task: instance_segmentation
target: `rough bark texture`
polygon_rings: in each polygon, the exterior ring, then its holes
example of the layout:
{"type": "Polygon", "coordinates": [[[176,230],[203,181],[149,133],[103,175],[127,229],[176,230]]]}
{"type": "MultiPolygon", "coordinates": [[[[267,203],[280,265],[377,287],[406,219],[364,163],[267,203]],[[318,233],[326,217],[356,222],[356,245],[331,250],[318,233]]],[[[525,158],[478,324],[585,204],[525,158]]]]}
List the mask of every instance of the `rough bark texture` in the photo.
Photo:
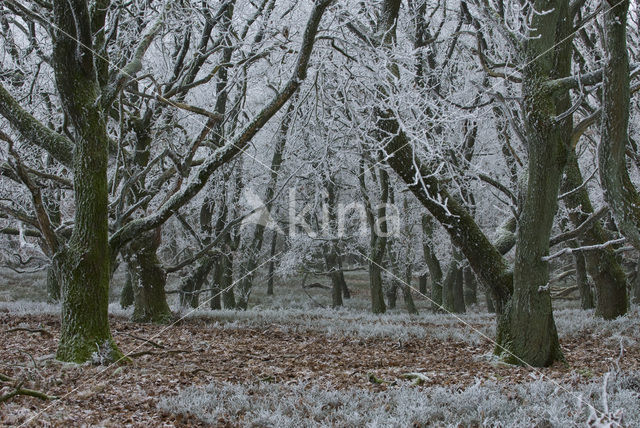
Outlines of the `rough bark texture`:
{"type": "Polygon", "coordinates": [[[91,22],[87,1],[77,0],[55,0],[53,4],[54,19],[56,26],[62,30],[56,34],[52,59],[56,82],[64,109],[74,127],[75,147],[73,153],[74,189],[76,213],[73,232],[66,248],[60,249],[55,257],[62,291],[62,317],[60,339],[56,358],[65,361],[84,362],[91,359],[94,352],[99,352],[101,363],[119,359],[121,355],[111,336],[108,320],[108,298],[110,271],[109,267],[110,259],[108,240],[108,192],[107,183],[108,139],[105,119],[102,113],[99,99],[100,89],[93,60],[91,22]],[[79,42],[63,34],[62,31],[72,34],[79,42]]]}
{"type": "MultiPolygon", "coordinates": [[[[583,252],[583,256],[586,260],[586,269],[593,280],[596,291],[596,315],[605,319],[613,319],[626,313],[628,305],[626,277],[624,272],[617,260],[613,248],[606,248],[583,252]]],[[[581,225],[594,212],[587,190],[584,186],[578,190],[571,193],[563,199],[569,212],[569,218],[575,227],[581,225]]],[[[575,151],[571,150],[568,155],[562,191],[566,193],[578,188],[583,184],[583,179],[576,156],[575,151]]],[[[596,245],[604,243],[609,239],[606,232],[600,222],[596,222],[591,228],[579,236],[580,245],[596,245]]]]}
{"type": "Polygon", "coordinates": [[[626,29],[629,0],[605,2],[604,25],[604,45],[605,55],[603,79],[603,104],[601,130],[601,139],[598,149],[598,160],[599,172],[605,198],[612,212],[618,229],[636,249],[640,250],[640,196],[631,181],[626,166],[625,151],[629,141],[628,131],[629,119],[630,90],[629,64],[626,29]]]}
{"type": "Polygon", "coordinates": [[[160,229],[154,232],[145,234],[130,244],[130,264],[132,268],[132,277],[134,296],[134,309],[132,320],[136,322],[169,323],[173,317],[166,300],[165,288],[166,284],[166,273],[162,267],[156,253],[160,242],[160,229]]]}
{"type": "Polygon", "coordinates": [[[514,293],[498,324],[496,353],[507,361],[520,364],[525,363],[538,367],[550,365],[555,361],[563,358],[559,343],[552,310],[550,293],[547,286],[549,281],[549,265],[541,259],[548,254],[550,233],[557,208],[557,196],[566,157],[562,128],[554,118],[570,107],[568,91],[556,94],[544,87],[544,83],[553,77],[553,73],[564,73],[567,59],[562,54],[570,53],[566,41],[553,51],[554,43],[564,35],[568,12],[568,2],[564,0],[538,0],[532,5],[541,15],[534,14],[530,32],[525,49],[527,64],[523,71],[523,93],[525,124],[529,157],[527,189],[519,220],[514,268],[514,293]]]}

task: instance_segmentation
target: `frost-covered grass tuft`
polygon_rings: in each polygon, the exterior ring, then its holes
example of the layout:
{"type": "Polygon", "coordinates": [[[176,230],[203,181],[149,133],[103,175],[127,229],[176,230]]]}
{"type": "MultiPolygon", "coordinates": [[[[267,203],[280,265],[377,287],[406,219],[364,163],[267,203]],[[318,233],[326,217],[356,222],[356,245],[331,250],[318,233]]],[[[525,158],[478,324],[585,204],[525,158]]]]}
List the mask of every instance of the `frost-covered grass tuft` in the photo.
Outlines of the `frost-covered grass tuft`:
{"type": "MultiPolygon", "coordinates": [[[[6,312],[17,315],[34,315],[38,314],[49,315],[59,315],[61,311],[61,307],[60,303],[54,303],[38,302],[23,300],[17,300],[19,301],[7,302],[0,302],[0,312],[6,312]]],[[[134,308],[122,309],[118,303],[109,303],[109,314],[118,316],[131,317],[134,308]]]]}
{"type": "Polygon", "coordinates": [[[298,308],[258,309],[254,308],[248,311],[223,310],[219,311],[204,310],[188,311],[183,314],[186,318],[195,317],[207,318],[226,329],[237,329],[263,327],[276,325],[284,331],[314,330],[336,337],[351,336],[362,338],[391,338],[401,340],[408,340],[414,338],[435,337],[439,339],[478,344],[483,341],[482,333],[491,338],[494,334],[494,322],[490,315],[474,313],[464,314],[460,317],[467,323],[472,324],[473,328],[466,326],[456,317],[427,312],[414,316],[399,312],[380,315],[376,315],[358,309],[344,308],[338,310],[321,308],[298,308]]]}
{"type": "Polygon", "coordinates": [[[191,414],[205,422],[217,424],[222,421],[247,426],[303,427],[310,426],[369,426],[373,427],[408,426],[500,426],[504,427],[537,426],[584,426],[593,415],[603,418],[603,410],[610,416],[622,415],[625,426],[640,426],[640,393],[636,383],[640,378],[637,372],[612,377],[606,385],[606,409],[603,404],[602,379],[566,391],[554,382],[542,380],[516,385],[492,382],[479,383],[463,389],[455,387],[438,387],[419,388],[406,385],[380,392],[358,389],[338,391],[305,384],[274,384],[262,383],[247,385],[215,383],[203,388],[187,388],[175,396],[162,398],[159,403],[160,408],[173,413],[191,414]]]}

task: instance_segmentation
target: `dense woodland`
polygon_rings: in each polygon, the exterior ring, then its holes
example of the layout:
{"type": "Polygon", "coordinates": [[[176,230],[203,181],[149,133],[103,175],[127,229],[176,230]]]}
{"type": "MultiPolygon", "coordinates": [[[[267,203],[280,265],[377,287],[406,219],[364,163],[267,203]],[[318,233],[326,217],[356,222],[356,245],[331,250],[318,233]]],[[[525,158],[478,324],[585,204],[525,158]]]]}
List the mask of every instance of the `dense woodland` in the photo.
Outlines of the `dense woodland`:
{"type": "Polygon", "coordinates": [[[338,320],[354,289],[351,272],[365,274],[370,313],[431,314],[436,320],[469,311],[493,314],[492,352],[503,362],[531,368],[566,363],[551,301],[573,296],[587,316],[611,321],[627,315],[640,300],[640,168],[639,129],[640,11],[627,0],[381,0],[352,2],[333,0],[3,0],[0,5],[0,253],[3,267],[22,273],[44,272],[49,301],[61,304],[60,328],[55,359],[66,362],[126,363],[129,359],[112,334],[108,311],[110,293],[117,288],[120,307],[132,309],[129,322],[171,325],[195,309],[252,311],[257,291],[276,298],[284,282],[310,297],[327,296],[338,320]]]}

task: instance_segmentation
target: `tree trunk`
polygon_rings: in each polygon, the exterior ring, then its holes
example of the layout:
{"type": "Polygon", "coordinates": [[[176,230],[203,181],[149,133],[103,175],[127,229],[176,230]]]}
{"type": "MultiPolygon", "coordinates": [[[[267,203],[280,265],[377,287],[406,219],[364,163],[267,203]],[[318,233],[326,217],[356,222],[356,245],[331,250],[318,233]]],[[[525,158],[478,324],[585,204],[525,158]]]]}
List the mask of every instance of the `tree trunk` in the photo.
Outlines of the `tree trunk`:
{"type": "Polygon", "coordinates": [[[385,293],[387,300],[387,307],[390,309],[394,309],[396,308],[397,300],[397,290],[398,288],[396,279],[392,279],[386,288],[385,293]]]}
{"type": "Polygon", "coordinates": [[[563,358],[553,316],[549,286],[549,265],[542,257],[548,255],[550,234],[557,207],[557,198],[561,176],[566,160],[566,119],[558,123],[556,117],[572,107],[568,90],[553,92],[543,85],[552,78],[567,76],[570,70],[571,41],[562,39],[571,29],[567,28],[568,16],[568,0],[537,0],[532,6],[540,13],[533,16],[529,37],[526,42],[525,57],[527,64],[524,69],[522,86],[525,122],[529,157],[527,188],[517,231],[514,271],[514,294],[498,322],[496,353],[507,361],[519,364],[526,363],[538,367],[547,366],[563,358]],[[555,45],[556,40],[561,41],[554,54],[548,53],[555,45]]]}
{"type": "MultiPolygon", "coordinates": [[[[628,305],[626,277],[624,272],[617,260],[613,248],[607,248],[588,251],[582,253],[586,261],[586,267],[594,283],[596,294],[596,315],[605,319],[614,319],[626,313],[628,305]]],[[[574,227],[581,225],[594,212],[586,186],[579,188],[584,182],[574,150],[570,150],[568,156],[562,191],[566,193],[575,190],[563,199],[568,210],[570,219],[574,227]]],[[[603,228],[600,222],[596,222],[591,229],[587,230],[579,238],[580,245],[597,245],[608,241],[607,233],[603,228]]]]}
{"type": "Polygon", "coordinates": [[[132,269],[134,268],[130,265],[130,261],[127,261],[126,265],[125,283],[122,289],[120,297],[120,305],[123,310],[134,304],[133,276],[132,269]]]}
{"type": "Polygon", "coordinates": [[[264,208],[261,216],[255,227],[253,238],[247,253],[246,272],[245,276],[240,283],[240,290],[241,298],[238,306],[246,308],[245,298],[248,298],[253,284],[253,280],[258,261],[263,245],[265,229],[271,219],[271,210],[278,180],[278,175],[281,168],[284,151],[286,146],[288,128],[295,113],[296,101],[296,97],[293,97],[280,125],[279,132],[271,162],[271,173],[269,182],[265,193],[264,208]]]}
{"type": "Polygon", "coordinates": [[[630,77],[626,30],[629,0],[622,0],[618,2],[610,1],[605,2],[604,23],[604,43],[605,59],[603,75],[603,100],[601,130],[601,139],[598,149],[598,166],[605,199],[611,209],[618,230],[636,249],[640,250],[640,197],[631,180],[627,171],[625,151],[629,143],[628,133],[630,100],[630,77]]]}
{"type": "Polygon", "coordinates": [[[422,216],[423,236],[423,250],[425,261],[429,270],[431,285],[431,306],[433,311],[441,311],[443,289],[442,291],[442,270],[438,259],[431,245],[433,244],[433,232],[434,226],[432,217],[426,214],[422,216]]]}
{"type": "Polygon", "coordinates": [[[635,304],[640,304],[640,261],[638,261],[636,265],[634,275],[635,273],[633,280],[631,284],[632,288],[632,302],[635,304]]]}
{"type": "Polygon", "coordinates": [[[487,308],[487,312],[490,313],[496,313],[495,307],[493,303],[493,300],[491,294],[488,289],[485,288],[485,293],[487,308]]]}
{"type": "Polygon", "coordinates": [[[477,304],[477,282],[472,270],[468,266],[463,269],[464,291],[464,301],[466,305],[477,304]]]}
{"type": "Polygon", "coordinates": [[[47,295],[50,302],[55,302],[59,301],[60,297],[60,284],[58,280],[58,276],[55,270],[55,265],[51,264],[47,269],[46,282],[47,295]]]}
{"type": "Polygon", "coordinates": [[[370,262],[369,265],[370,287],[371,295],[371,309],[374,314],[386,313],[386,306],[384,300],[382,281],[382,272],[380,267],[378,263],[374,262],[370,262]]]}
{"type": "Polygon", "coordinates": [[[52,60],[56,82],[65,112],[69,118],[75,133],[75,145],[73,153],[75,212],[74,227],[66,248],[59,249],[57,270],[62,293],[62,311],[60,337],[56,358],[63,361],[84,362],[92,359],[92,354],[97,353],[101,364],[117,360],[122,356],[111,336],[108,319],[108,302],[110,271],[110,251],[108,239],[108,197],[107,172],[109,139],[107,135],[105,118],[101,111],[100,98],[100,86],[97,80],[90,32],[91,22],[87,2],[79,0],[55,0],[53,4],[54,22],[59,30],[72,34],[83,31],[78,37],[85,37],[85,44],[76,43],[75,39],[60,34],[54,40],[52,60]]]}
{"type": "Polygon", "coordinates": [[[351,298],[351,294],[349,289],[348,288],[344,275],[343,267],[342,262],[342,258],[339,254],[338,259],[338,263],[340,271],[339,272],[339,276],[344,300],[345,299],[349,299],[351,298]]]}
{"type": "Polygon", "coordinates": [[[275,264],[275,259],[277,244],[277,232],[274,231],[271,243],[270,254],[270,260],[268,264],[268,278],[267,291],[267,295],[271,296],[274,295],[274,286],[275,264]]]}
{"type": "Polygon", "coordinates": [[[428,277],[427,273],[423,274],[419,277],[419,290],[421,294],[426,295],[427,289],[428,277]]]}
{"type": "Polygon", "coordinates": [[[587,274],[585,257],[583,252],[579,251],[573,253],[575,269],[576,269],[576,280],[581,300],[581,309],[591,309],[595,307],[593,295],[587,274]]]}
{"type": "Polygon", "coordinates": [[[199,305],[199,292],[202,288],[203,284],[205,284],[208,276],[215,264],[217,257],[205,256],[198,261],[194,270],[186,277],[182,281],[180,287],[180,305],[183,307],[189,306],[196,309],[199,305]]]}
{"type": "Polygon", "coordinates": [[[146,234],[139,239],[129,244],[131,253],[130,258],[133,267],[134,297],[134,310],[132,320],[136,322],[148,322],[162,324],[168,323],[172,320],[173,316],[167,302],[165,293],[166,279],[166,273],[162,267],[156,253],[159,246],[160,231],[158,228],[152,235],[146,234]]]}
{"type": "Polygon", "coordinates": [[[446,312],[455,313],[463,313],[466,311],[463,293],[463,272],[461,267],[462,261],[462,255],[457,249],[453,249],[452,258],[449,264],[442,289],[442,307],[446,312]]]}
{"type": "Polygon", "coordinates": [[[417,315],[418,311],[414,301],[411,293],[411,289],[409,286],[411,283],[412,277],[412,273],[411,264],[409,263],[406,268],[405,277],[405,284],[401,284],[402,291],[404,303],[408,313],[413,315],[417,315]]]}
{"type": "Polygon", "coordinates": [[[233,255],[232,254],[221,257],[221,267],[222,273],[219,287],[222,291],[222,302],[225,309],[235,309],[237,306],[233,286],[232,288],[233,280],[233,255]]]}

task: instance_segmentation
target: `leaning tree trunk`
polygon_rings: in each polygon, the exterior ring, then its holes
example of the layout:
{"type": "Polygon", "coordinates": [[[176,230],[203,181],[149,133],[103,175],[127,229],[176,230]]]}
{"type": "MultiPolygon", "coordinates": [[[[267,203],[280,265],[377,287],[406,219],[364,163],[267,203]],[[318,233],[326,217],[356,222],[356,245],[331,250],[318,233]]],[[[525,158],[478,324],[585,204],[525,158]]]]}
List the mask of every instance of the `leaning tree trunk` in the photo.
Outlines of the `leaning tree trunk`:
{"type": "Polygon", "coordinates": [[[563,122],[558,123],[556,117],[566,111],[571,105],[568,90],[554,92],[544,86],[552,77],[566,77],[570,67],[571,42],[563,41],[552,55],[555,42],[565,35],[568,18],[568,2],[564,0],[538,0],[532,5],[540,14],[534,14],[529,37],[526,42],[525,53],[527,64],[523,71],[522,89],[528,148],[528,176],[526,193],[519,220],[514,267],[514,294],[499,320],[495,352],[507,361],[520,364],[524,363],[536,366],[547,366],[563,358],[553,316],[549,286],[549,264],[542,258],[548,255],[550,234],[557,208],[557,198],[561,176],[566,160],[566,153],[563,122]]]}
{"type": "Polygon", "coordinates": [[[108,302],[110,271],[110,251],[108,237],[108,196],[107,173],[109,140],[107,135],[105,118],[101,110],[100,95],[100,86],[96,76],[90,29],[91,19],[87,2],[79,0],[53,0],[54,23],[60,31],[54,41],[52,60],[56,82],[65,112],[74,128],[75,144],[73,155],[75,218],[73,231],[66,247],[59,250],[56,265],[62,292],[62,311],[60,337],[56,358],[65,361],[84,362],[92,359],[92,355],[97,355],[101,363],[117,360],[121,355],[111,336],[108,319],[108,302]],[[84,42],[79,43],[65,34],[77,34],[84,42]]]}
{"type": "Polygon", "coordinates": [[[605,199],[610,207],[618,229],[636,249],[640,250],[640,196],[631,181],[627,169],[625,151],[629,143],[628,128],[629,124],[630,86],[629,64],[626,29],[629,0],[614,1],[608,0],[605,5],[604,20],[604,40],[605,60],[603,76],[603,100],[601,130],[601,139],[598,149],[598,166],[605,199]]]}
{"type": "Polygon", "coordinates": [[[203,284],[205,284],[208,276],[215,264],[217,256],[205,256],[198,261],[194,270],[186,277],[182,281],[180,287],[180,292],[179,296],[180,300],[180,305],[184,307],[189,306],[196,309],[199,305],[199,297],[203,284]]]}
{"type": "MultiPolygon", "coordinates": [[[[581,252],[586,261],[586,269],[593,280],[596,292],[596,315],[605,319],[613,319],[626,313],[628,304],[626,277],[624,272],[617,260],[612,248],[604,248],[581,252]]],[[[584,223],[594,211],[589,196],[587,188],[583,185],[583,179],[575,153],[572,149],[568,155],[567,162],[562,190],[568,195],[563,199],[569,212],[569,217],[573,225],[577,227],[584,223]]],[[[608,240],[607,233],[599,222],[595,222],[593,226],[579,237],[580,244],[589,246],[601,244],[608,240]]]]}

